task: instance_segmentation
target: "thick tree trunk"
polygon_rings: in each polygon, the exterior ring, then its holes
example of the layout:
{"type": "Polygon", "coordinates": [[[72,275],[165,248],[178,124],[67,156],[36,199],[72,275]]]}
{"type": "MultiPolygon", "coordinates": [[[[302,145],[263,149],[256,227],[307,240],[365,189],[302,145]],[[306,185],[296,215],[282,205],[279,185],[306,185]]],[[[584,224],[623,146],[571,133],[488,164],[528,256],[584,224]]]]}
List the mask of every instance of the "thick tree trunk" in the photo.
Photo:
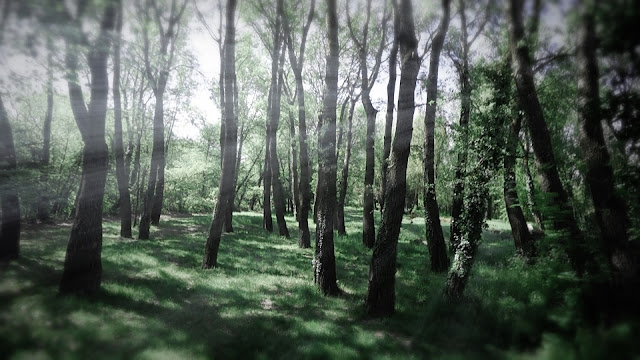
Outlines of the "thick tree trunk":
{"type": "Polygon", "coordinates": [[[346,145],[344,160],[341,174],[340,189],[337,204],[337,229],[339,235],[346,235],[345,221],[344,214],[345,201],[348,188],[348,183],[349,167],[351,155],[352,141],[352,135],[353,115],[357,99],[352,97],[347,120],[348,122],[347,126],[346,145]]]}
{"type": "Polygon", "coordinates": [[[374,316],[388,316],[394,312],[395,300],[395,277],[397,261],[397,246],[405,202],[406,188],[406,173],[413,127],[413,118],[415,106],[414,94],[419,65],[417,54],[417,41],[415,33],[411,0],[401,0],[397,7],[400,27],[394,27],[395,37],[399,40],[401,65],[401,74],[398,98],[398,108],[396,132],[393,142],[386,188],[384,192],[385,200],[385,209],[382,216],[382,221],[374,248],[369,273],[368,288],[366,302],[367,312],[374,316]]]}
{"type": "Polygon", "coordinates": [[[114,66],[113,79],[114,122],[114,142],[113,146],[116,163],[116,172],[119,194],[119,206],[121,227],[120,228],[120,236],[124,238],[132,238],[131,219],[131,201],[129,187],[128,173],[125,167],[122,121],[122,110],[120,88],[120,46],[123,17],[122,6],[120,2],[117,18],[116,27],[117,35],[114,42],[114,55],[113,62],[114,66]]]}
{"type": "Polygon", "coordinates": [[[532,259],[535,255],[535,249],[533,239],[529,230],[521,207],[518,200],[518,196],[516,186],[516,176],[515,169],[517,153],[517,147],[522,120],[521,115],[516,115],[509,128],[509,132],[507,136],[504,163],[504,197],[508,219],[511,227],[514,244],[518,253],[522,255],[528,259],[532,259]]]}
{"type": "Polygon", "coordinates": [[[72,110],[84,143],[82,166],[82,179],[76,202],[75,218],[71,231],[66,253],[63,273],[59,289],[62,294],[75,294],[86,295],[95,293],[100,287],[102,270],[101,258],[102,236],[102,210],[108,163],[108,150],[105,139],[105,120],[107,108],[108,88],[107,62],[111,41],[111,32],[114,27],[116,12],[115,4],[111,1],[107,6],[102,20],[100,33],[93,48],[88,57],[88,62],[91,75],[91,92],[89,108],[87,109],[78,80],[78,47],[69,40],[67,42],[67,67],[69,72],[68,85],[72,110]]]}
{"type": "Polygon", "coordinates": [[[267,122],[267,137],[264,168],[263,175],[264,186],[263,189],[263,228],[269,232],[273,232],[273,225],[271,205],[271,187],[272,179],[270,163],[270,154],[269,135],[270,131],[269,129],[270,125],[267,122]]]}
{"type": "Polygon", "coordinates": [[[449,24],[450,16],[450,0],[443,0],[442,3],[444,11],[431,50],[429,69],[427,81],[427,102],[424,122],[425,130],[424,153],[424,170],[423,174],[425,182],[423,194],[425,213],[426,235],[429,251],[431,270],[435,272],[442,272],[447,270],[449,266],[449,259],[447,255],[445,243],[439,216],[439,210],[436,197],[435,186],[434,153],[434,135],[437,100],[437,86],[440,56],[449,24]]]}
{"type": "Polygon", "coordinates": [[[318,170],[318,206],[314,268],[314,281],[325,295],[337,295],[341,292],[337,285],[334,249],[334,228],[333,223],[335,215],[336,185],[336,165],[335,153],[337,96],[339,57],[338,26],[336,0],[326,0],[327,6],[327,26],[329,53],[326,59],[326,69],[324,99],[321,126],[318,131],[320,135],[318,170]]]}
{"type": "Polygon", "coordinates": [[[599,72],[596,54],[597,41],[595,31],[595,19],[591,9],[586,4],[581,17],[582,21],[579,32],[580,41],[577,54],[578,64],[578,132],[582,155],[587,167],[586,178],[593,202],[598,226],[600,228],[603,245],[612,274],[613,283],[619,286],[638,286],[638,277],[637,254],[634,253],[627,233],[630,225],[624,201],[616,195],[613,169],[610,164],[610,158],[604,138],[601,123],[599,93],[599,72]]]}
{"type": "Polygon", "coordinates": [[[217,266],[217,258],[226,211],[229,201],[229,197],[233,197],[234,173],[236,159],[237,131],[237,127],[236,120],[234,116],[234,105],[233,78],[236,72],[235,65],[235,22],[236,0],[227,0],[225,44],[225,100],[224,104],[226,117],[225,142],[226,149],[235,149],[232,151],[224,151],[224,157],[222,165],[222,173],[220,187],[211,225],[209,231],[209,235],[205,247],[205,251],[202,268],[204,269],[213,268],[217,266]]]}
{"type": "Polygon", "coordinates": [[[18,194],[16,186],[11,181],[11,172],[16,170],[16,157],[12,131],[7,113],[1,97],[0,98],[0,170],[2,170],[2,174],[0,174],[0,204],[1,208],[0,219],[0,261],[5,261],[18,258],[19,254],[19,246],[21,222],[20,217],[20,206],[18,194]]]}
{"type": "Polygon", "coordinates": [[[150,238],[150,226],[153,222],[152,215],[152,211],[156,203],[155,199],[159,173],[160,173],[160,167],[164,165],[164,148],[163,95],[157,93],[155,97],[156,100],[153,123],[153,146],[147,188],[143,202],[141,219],[139,229],[139,239],[144,239],[146,240],[150,238]]]}
{"type": "Polygon", "coordinates": [[[517,91],[517,97],[520,108],[524,111],[532,141],[534,154],[539,172],[542,191],[548,194],[550,208],[556,213],[550,215],[555,228],[566,233],[564,246],[572,266],[575,271],[580,275],[584,273],[588,255],[585,246],[584,238],[573,215],[573,210],[568,201],[568,197],[562,184],[559,175],[553,152],[551,140],[536,90],[533,75],[529,48],[524,37],[524,29],[522,19],[522,0],[511,0],[508,11],[510,20],[509,28],[511,53],[513,61],[513,70],[517,91]]]}

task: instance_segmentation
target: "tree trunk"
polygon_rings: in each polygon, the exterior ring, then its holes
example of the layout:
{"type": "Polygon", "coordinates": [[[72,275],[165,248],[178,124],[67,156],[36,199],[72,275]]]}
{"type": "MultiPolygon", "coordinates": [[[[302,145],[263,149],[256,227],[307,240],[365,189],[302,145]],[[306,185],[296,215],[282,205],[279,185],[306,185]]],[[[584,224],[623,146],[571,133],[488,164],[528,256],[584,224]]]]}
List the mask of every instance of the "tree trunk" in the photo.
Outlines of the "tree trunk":
{"type": "Polygon", "coordinates": [[[535,255],[535,250],[532,236],[529,230],[521,207],[518,200],[518,196],[516,186],[516,176],[515,169],[517,153],[517,147],[522,120],[521,115],[516,115],[509,128],[509,132],[507,136],[504,161],[504,197],[508,219],[511,227],[514,244],[518,253],[528,259],[532,259],[535,255]]]}
{"type": "Polygon", "coordinates": [[[406,173],[413,127],[413,118],[415,106],[414,94],[419,65],[417,54],[417,41],[415,33],[411,0],[401,0],[397,7],[400,26],[394,28],[395,36],[398,40],[400,48],[401,70],[396,131],[393,141],[386,188],[384,192],[385,209],[382,216],[382,221],[374,248],[369,273],[368,288],[366,302],[367,312],[374,316],[388,316],[394,312],[395,300],[395,280],[398,238],[401,226],[406,192],[406,173]]]}
{"type": "Polygon", "coordinates": [[[132,238],[131,219],[131,198],[130,198],[128,174],[125,167],[122,121],[122,110],[120,88],[120,46],[123,17],[122,5],[120,2],[118,12],[116,26],[117,35],[114,42],[114,55],[113,62],[114,66],[113,79],[114,122],[114,142],[113,146],[116,163],[116,172],[119,194],[119,206],[121,227],[120,228],[120,236],[124,238],[132,238]]]}
{"type": "Polygon", "coordinates": [[[312,0],[307,20],[303,29],[298,58],[295,57],[287,16],[283,17],[283,30],[286,37],[286,42],[288,49],[289,58],[296,84],[296,94],[298,105],[298,122],[299,129],[298,133],[300,157],[300,182],[298,187],[300,202],[299,227],[299,238],[298,243],[301,248],[306,248],[310,247],[310,235],[308,223],[308,216],[310,211],[311,199],[312,195],[310,181],[311,174],[309,161],[307,140],[305,98],[302,74],[306,41],[309,29],[314,16],[315,0],[312,0]]]}
{"type": "Polygon", "coordinates": [[[629,241],[628,232],[630,224],[624,201],[617,196],[615,189],[614,173],[610,163],[610,158],[604,138],[601,123],[599,85],[599,72],[596,54],[597,41],[595,31],[595,19],[589,5],[583,4],[584,8],[581,17],[581,24],[579,32],[580,41],[577,54],[578,64],[578,132],[582,155],[587,167],[586,180],[593,201],[598,227],[600,228],[602,241],[611,271],[613,283],[619,286],[638,286],[638,274],[637,257],[633,252],[632,245],[629,241]]]}
{"type": "Polygon", "coordinates": [[[337,205],[337,220],[338,224],[337,229],[339,235],[346,235],[344,212],[345,202],[348,186],[348,182],[349,166],[351,154],[352,140],[352,135],[353,115],[357,99],[352,97],[347,120],[348,124],[346,138],[346,146],[343,165],[341,175],[339,195],[337,205]]]}
{"type": "Polygon", "coordinates": [[[17,188],[11,181],[11,172],[16,171],[16,157],[12,131],[8,116],[1,97],[0,98],[0,170],[2,170],[0,177],[0,204],[1,208],[0,219],[0,261],[5,261],[18,258],[19,254],[19,246],[21,222],[20,215],[20,206],[17,188]]]}
{"type": "Polygon", "coordinates": [[[150,226],[153,222],[152,215],[152,210],[156,203],[155,199],[159,173],[160,173],[160,167],[164,165],[164,150],[163,95],[157,93],[155,97],[156,100],[153,123],[153,146],[147,188],[143,202],[141,219],[139,229],[139,239],[144,239],[146,240],[150,238],[150,226]]]}
{"type": "Polygon", "coordinates": [[[289,114],[289,128],[290,132],[291,154],[292,190],[293,201],[294,205],[294,210],[297,221],[300,221],[300,196],[298,188],[299,188],[298,161],[298,154],[296,140],[295,126],[295,122],[293,113],[290,109],[289,114]]]}
{"type": "Polygon", "coordinates": [[[37,220],[41,222],[47,222],[51,219],[49,212],[50,208],[48,188],[48,167],[50,163],[51,131],[53,112],[53,39],[49,34],[47,38],[47,110],[45,116],[43,127],[43,143],[41,164],[42,166],[40,181],[45,188],[41,190],[43,192],[38,200],[36,216],[37,220]]]}
{"type": "Polygon", "coordinates": [[[559,175],[553,152],[551,140],[538,97],[534,82],[529,48],[524,38],[524,29],[522,19],[522,0],[510,0],[508,9],[510,21],[509,25],[511,54],[513,59],[513,70],[517,91],[517,98],[519,106],[524,112],[532,139],[533,149],[539,173],[542,191],[549,195],[549,204],[555,213],[550,215],[555,228],[566,233],[564,246],[572,266],[575,271],[580,275],[584,273],[587,260],[584,237],[579,228],[573,214],[573,210],[568,201],[568,197],[562,184],[559,175]]]}
{"type": "Polygon", "coordinates": [[[235,62],[235,22],[236,0],[227,0],[225,44],[225,102],[224,102],[226,118],[225,145],[227,149],[234,149],[234,151],[224,151],[224,157],[222,165],[222,173],[219,192],[208,237],[205,248],[205,252],[203,262],[203,269],[215,268],[217,265],[217,258],[226,211],[226,208],[229,204],[229,197],[233,197],[234,173],[236,159],[237,131],[237,126],[234,114],[234,103],[233,80],[236,71],[235,62]]]}
{"type": "MultiPolygon", "coordinates": [[[[269,136],[270,132],[269,128],[270,126],[268,121],[267,124],[267,137],[266,142],[265,161],[263,175],[264,184],[263,191],[263,228],[269,232],[273,232],[273,225],[271,205],[271,187],[272,179],[270,163],[270,147],[269,143],[270,141],[269,136]]],[[[271,103],[270,99],[268,103],[271,103]]],[[[269,100],[271,97],[270,93],[269,100]]]]}
{"type": "MultiPolygon", "coordinates": [[[[283,78],[282,70],[283,66],[285,49],[280,47],[282,44],[280,33],[281,19],[280,15],[278,15],[276,20],[273,52],[272,57],[272,79],[271,79],[273,90],[271,99],[272,103],[269,116],[270,120],[269,132],[270,162],[273,192],[273,199],[276,216],[276,220],[278,227],[279,235],[289,238],[289,232],[286,224],[285,215],[285,201],[283,189],[280,179],[280,166],[278,161],[277,148],[277,134],[281,111],[281,97],[283,78]]],[[[283,0],[278,0],[277,9],[279,14],[283,11],[283,0]]]]}
{"type": "Polygon", "coordinates": [[[545,227],[542,218],[542,216],[538,207],[537,201],[535,201],[535,186],[532,174],[529,165],[529,158],[530,154],[529,147],[529,138],[530,137],[526,136],[526,130],[525,135],[523,150],[523,166],[526,178],[525,184],[527,191],[527,203],[531,213],[532,217],[533,217],[537,227],[544,232],[545,227]]]}
{"type": "MultiPolygon", "coordinates": [[[[380,203],[381,213],[384,209],[385,204],[384,201],[385,197],[384,192],[386,188],[387,176],[389,162],[389,158],[391,150],[393,120],[395,105],[395,92],[397,72],[398,43],[398,39],[394,36],[393,42],[389,58],[389,78],[387,88],[387,106],[383,145],[383,153],[381,175],[381,199],[380,203]]],[[[394,27],[398,27],[399,18],[397,13],[394,13],[394,27]]]]}
{"type": "Polygon", "coordinates": [[[318,130],[320,135],[319,140],[318,183],[318,205],[314,267],[314,281],[325,295],[337,295],[341,293],[337,285],[334,249],[334,228],[333,223],[335,215],[336,185],[336,165],[335,151],[338,71],[339,65],[338,23],[336,0],[326,0],[327,6],[327,27],[329,54],[326,59],[326,69],[324,99],[321,126],[318,130]]]}
{"type": "Polygon", "coordinates": [[[464,176],[466,169],[468,134],[468,126],[471,109],[471,89],[469,67],[469,46],[466,17],[465,8],[465,0],[460,0],[460,12],[462,35],[462,60],[458,68],[460,81],[461,93],[460,128],[460,140],[458,156],[455,172],[455,177],[452,206],[451,211],[450,238],[450,249],[454,252],[459,242],[462,231],[460,224],[464,202],[464,176]]]}
{"type": "Polygon", "coordinates": [[[68,86],[72,110],[84,143],[82,166],[82,179],[76,202],[75,218],[71,231],[66,253],[63,273],[59,289],[62,294],[73,294],[86,295],[95,293],[100,287],[102,271],[101,257],[102,239],[102,209],[108,165],[108,150],[105,139],[105,123],[108,95],[108,84],[107,63],[116,14],[115,3],[108,2],[101,24],[101,29],[95,44],[88,57],[88,62],[91,75],[91,91],[89,107],[86,106],[78,80],[78,48],[71,40],[67,40],[67,52],[66,59],[68,71],[68,86]]]}
{"type": "Polygon", "coordinates": [[[443,16],[432,45],[427,83],[427,100],[425,117],[424,121],[425,131],[423,170],[425,184],[423,193],[425,213],[426,235],[429,251],[431,270],[435,272],[442,272],[447,270],[449,266],[449,259],[447,255],[445,243],[439,216],[439,210],[436,197],[435,186],[434,155],[434,135],[437,100],[437,86],[440,56],[448,28],[450,17],[450,0],[443,0],[443,16]]]}

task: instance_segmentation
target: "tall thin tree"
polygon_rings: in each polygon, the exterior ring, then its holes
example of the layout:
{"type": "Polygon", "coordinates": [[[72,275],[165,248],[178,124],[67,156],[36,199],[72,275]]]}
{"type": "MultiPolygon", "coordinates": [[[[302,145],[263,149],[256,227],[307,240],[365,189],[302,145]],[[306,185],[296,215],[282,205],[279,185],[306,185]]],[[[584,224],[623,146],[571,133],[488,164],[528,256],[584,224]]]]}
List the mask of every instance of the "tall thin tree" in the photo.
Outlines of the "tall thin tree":
{"type": "Polygon", "coordinates": [[[237,137],[237,126],[234,114],[234,102],[233,79],[236,71],[235,56],[235,15],[237,3],[236,0],[227,0],[226,13],[224,65],[225,63],[225,102],[224,102],[226,118],[225,131],[225,138],[224,142],[226,149],[223,153],[224,157],[222,164],[222,173],[220,187],[206,244],[202,268],[207,269],[217,267],[217,260],[219,247],[226,214],[226,208],[230,203],[228,198],[233,196],[234,176],[232,168],[235,170],[237,137]],[[227,151],[233,149],[235,151],[227,151]]]}
{"type": "Polygon", "coordinates": [[[448,30],[450,18],[450,0],[442,0],[443,14],[431,47],[429,70],[427,81],[427,98],[426,111],[424,120],[425,134],[423,156],[423,175],[425,183],[423,194],[425,212],[426,236],[428,244],[431,270],[435,272],[442,272],[447,270],[449,266],[449,259],[447,255],[445,243],[439,216],[439,210],[435,191],[434,146],[435,123],[438,91],[437,87],[438,79],[440,55],[443,47],[446,34],[448,30]]]}
{"type": "Polygon", "coordinates": [[[368,290],[366,300],[367,313],[374,316],[388,316],[394,312],[395,304],[395,278],[397,263],[397,245],[405,203],[407,166],[413,129],[413,119],[415,107],[415,89],[419,66],[417,51],[418,42],[416,37],[411,0],[402,0],[393,8],[398,14],[399,20],[394,27],[394,34],[399,44],[400,49],[401,69],[400,84],[398,96],[398,110],[395,136],[393,141],[386,188],[383,195],[385,199],[385,209],[382,216],[382,221],[374,247],[369,272],[368,290]]]}
{"type": "Polygon", "coordinates": [[[83,295],[95,293],[100,287],[102,272],[101,254],[102,242],[102,210],[108,163],[108,149],[105,138],[105,123],[108,95],[108,81],[107,64],[117,12],[118,0],[107,2],[97,38],[92,45],[87,57],[91,78],[90,104],[86,105],[78,77],[80,45],[78,40],[86,38],[82,31],[81,23],[82,11],[72,20],[75,34],[67,36],[66,55],[67,79],[70,101],[75,120],[83,140],[82,175],[80,187],[76,200],[75,217],[68,243],[64,265],[64,269],[59,289],[62,294],[78,294],[83,295]]]}
{"type": "Polygon", "coordinates": [[[317,199],[318,203],[314,268],[314,281],[325,295],[336,295],[341,292],[337,285],[337,281],[334,248],[334,229],[336,190],[336,161],[335,154],[337,97],[338,87],[339,54],[338,25],[336,0],[326,0],[327,10],[327,17],[326,24],[327,28],[329,53],[326,58],[326,67],[324,101],[319,130],[318,161],[318,192],[317,199]]]}

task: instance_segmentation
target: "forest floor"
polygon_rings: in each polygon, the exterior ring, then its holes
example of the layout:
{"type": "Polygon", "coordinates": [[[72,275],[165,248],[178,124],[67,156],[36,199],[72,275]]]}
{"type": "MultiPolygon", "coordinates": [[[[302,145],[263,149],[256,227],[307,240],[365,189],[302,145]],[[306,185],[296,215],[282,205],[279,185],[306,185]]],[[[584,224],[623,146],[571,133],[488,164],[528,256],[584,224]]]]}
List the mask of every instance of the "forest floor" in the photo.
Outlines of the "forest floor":
{"type": "MultiPolygon", "coordinates": [[[[292,234],[291,240],[265,233],[261,228],[261,213],[234,213],[234,233],[223,236],[216,270],[200,269],[210,215],[163,216],[160,226],[152,229],[152,241],[119,239],[119,222],[107,219],[104,226],[102,291],[91,299],[57,296],[57,289],[63,265],[70,224],[24,226],[20,260],[0,266],[0,355],[9,358],[132,358],[143,359],[176,358],[194,359],[203,358],[435,358],[458,359],[491,358],[603,358],[613,356],[612,347],[624,354],[633,353],[630,324],[599,331],[581,331],[572,322],[572,301],[564,294],[575,278],[546,264],[526,265],[516,257],[507,222],[490,221],[463,299],[449,304],[441,297],[447,275],[430,273],[422,216],[404,219],[398,247],[398,270],[396,276],[396,315],[386,319],[368,319],[364,306],[371,252],[361,245],[361,210],[347,210],[347,236],[334,239],[339,286],[346,294],[337,298],[324,297],[314,286],[312,268],[313,249],[300,249],[297,245],[297,225],[292,217],[286,218],[292,234]]],[[[448,221],[442,221],[448,236],[448,221]]]]}

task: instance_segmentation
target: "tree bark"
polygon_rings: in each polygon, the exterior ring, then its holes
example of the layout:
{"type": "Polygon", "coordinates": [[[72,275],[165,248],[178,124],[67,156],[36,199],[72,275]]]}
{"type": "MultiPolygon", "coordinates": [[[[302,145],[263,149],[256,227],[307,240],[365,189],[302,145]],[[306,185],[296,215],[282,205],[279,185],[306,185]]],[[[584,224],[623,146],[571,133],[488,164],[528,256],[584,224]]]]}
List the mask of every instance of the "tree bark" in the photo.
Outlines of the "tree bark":
{"type": "Polygon", "coordinates": [[[296,94],[298,105],[298,125],[299,129],[298,134],[300,157],[300,182],[298,188],[300,200],[299,229],[299,236],[298,243],[301,248],[310,248],[310,233],[308,223],[308,218],[311,207],[311,173],[309,161],[307,138],[305,100],[302,72],[304,63],[304,55],[307,37],[310,26],[314,17],[315,0],[311,0],[310,10],[305,24],[303,29],[299,52],[297,60],[295,55],[289,25],[286,17],[284,17],[283,24],[283,28],[286,39],[290,63],[293,71],[296,85],[296,94]]]}
{"type": "Polygon", "coordinates": [[[291,183],[292,187],[291,189],[293,198],[294,210],[295,216],[297,221],[299,221],[300,211],[300,195],[298,189],[299,185],[298,164],[298,154],[296,140],[295,126],[295,122],[293,113],[290,109],[289,114],[289,128],[291,148],[291,163],[292,181],[291,183]]]}
{"type": "Polygon", "coordinates": [[[434,135],[437,100],[437,86],[440,56],[449,24],[450,16],[450,0],[442,0],[443,14],[432,45],[427,83],[427,100],[425,117],[424,121],[425,131],[423,170],[425,184],[423,193],[425,213],[426,235],[429,251],[431,270],[435,272],[442,272],[447,270],[449,266],[449,259],[446,252],[446,248],[440,220],[435,188],[434,149],[434,135]]]}
{"type": "Polygon", "coordinates": [[[525,136],[523,150],[523,159],[522,163],[526,179],[525,183],[527,191],[527,203],[531,214],[537,227],[544,232],[545,227],[542,218],[537,202],[535,199],[535,186],[532,174],[529,165],[530,148],[529,143],[529,137],[527,136],[525,130],[525,136]]]}
{"type": "Polygon", "coordinates": [[[346,146],[341,176],[340,185],[340,189],[337,204],[337,223],[338,221],[337,229],[339,235],[346,235],[344,212],[345,202],[348,186],[349,165],[350,163],[352,143],[352,135],[353,115],[357,99],[358,98],[351,98],[347,122],[346,146]]]}
{"type": "Polygon", "coordinates": [[[601,118],[599,87],[599,72],[596,54],[597,39],[595,32],[595,22],[593,12],[589,5],[583,4],[579,34],[580,41],[577,52],[578,68],[578,135],[582,155],[587,167],[586,179],[593,203],[598,226],[600,229],[602,242],[612,274],[612,280],[615,285],[638,286],[638,274],[637,257],[634,253],[628,235],[628,231],[630,224],[624,201],[616,195],[613,169],[610,164],[610,158],[604,138],[601,123],[601,118]]]}
{"type": "Polygon", "coordinates": [[[206,244],[202,268],[207,269],[217,267],[217,258],[226,211],[226,208],[229,204],[229,197],[233,197],[234,173],[236,159],[237,131],[237,126],[234,114],[234,103],[233,80],[236,71],[235,60],[235,22],[236,0],[227,0],[225,34],[225,109],[226,118],[225,145],[227,149],[234,149],[234,151],[224,151],[224,157],[222,165],[222,173],[219,192],[206,244]]]}
{"type": "Polygon", "coordinates": [[[455,170],[455,178],[451,213],[450,236],[450,249],[454,252],[459,242],[462,230],[461,227],[461,219],[464,202],[464,175],[466,170],[468,131],[468,126],[471,109],[471,89],[469,69],[469,47],[466,16],[465,9],[465,0],[460,0],[460,13],[462,36],[462,60],[458,67],[461,91],[460,130],[460,143],[457,162],[455,170]]]}
{"type": "Polygon", "coordinates": [[[125,167],[122,121],[122,110],[120,88],[120,46],[123,18],[122,4],[120,3],[118,7],[118,11],[116,23],[116,30],[117,34],[114,40],[113,75],[113,90],[114,112],[114,142],[113,146],[116,163],[116,172],[119,194],[119,200],[120,220],[121,224],[120,231],[120,236],[124,238],[132,238],[131,219],[131,198],[130,198],[128,174],[125,167]]]}
{"type": "Polygon", "coordinates": [[[509,26],[511,55],[513,60],[513,70],[517,91],[517,98],[519,106],[523,110],[531,136],[534,154],[539,172],[541,187],[542,191],[549,195],[549,204],[555,213],[550,216],[554,225],[555,229],[566,233],[564,246],[568,257],[574,270],[580,275],[584,273],[587,260],[584,237],[579,228],[573,214],[573,210],[568,201],[568,197],[562,184],[559,175],[553,152],[551,140],[538,97],[533,77],[530,52],[524,36],[524,29],[522,19],[522,0],[510,0],[508,9],[510,22],[509,26]]]}
{"type": "Polygon", "coordinates": [[[413,127],[413,118],[415,106],[414,92],[419,68],[419,62],[417,54],[417,41],[415,33],[411,0],[401,0],[396,8],[399,17],[398,26],[394,28],[395,36],[398,40],[400,49],[401,69],[396,132],[393,142],[386,188],[384,192],[385,200],[385,209],[382,215],[382,221],[374,247],[370,266],[367,296],[366,301],[367,312],[373,316],[388,316],[394,312],[395,300],[395,277],[397,261],[397,246],[405,202],[406,188],[406,173],[413,127]]]}
{"type": "Polygon", "coordinates": [[[0,98],[0,170],[2,170],[0,177],[0,204],[1,208],[0,219],[0,261],[6,261],[18,258],[19,254],[19,247],[21,222],[20,215],[20,206],[17,188],[11,181],[11,172],[15,171],[17,166],[16,159],[15,148],[12,131],[8,116],[1,97],[0,98]]]}
{"type": "Polygon", "coordinates": [[[281,38],[281,15],[283,12],[283,0],[278,0],[277,7],[277,13],[274,34],[274,42],[272,58],[272,69],[271,85],[273,89],[271,99],[272,104],[270,108],[269,118],[270,124],[268,128],[269,132],[270,164],[272,180],[274,206],[276,214],[276,220],[278,227],[279,235],[289,238],[289,233],[284,216],[285,216],[285,201],[282,184],[280,180],[280,169],[277,152],[277,134],[281,111],[281,97],[283,78],[282,72],[285,50],[284,46],[281,48],[282,43],[281,38]]]}
{"type": "Polygon", "coordinates": [[[47,81],[46,85],[47,89],[47,109],[44,120],[43,127],[43,143],[41,163],[42,169],[41,168],[40,182],[43,186],[40,191],[42,192],[37,202],[36,219],[41,222],[50,222],[50,194],[48,188],[48,176],[50,160],[51,136],[51,129],[53,113],[53,40],[51,35],[46,35],[47,59],[47,81]]]}
{"type": "MultiPolygon", "coordinates": [[[[384,201],[385,197],[384,192],[386,188],[387,176],[389,162],[389,158],[391,150],[392,134],[392,130],[395,105],[395,92],[397,72],[398,43],[398,39],[394,36],[393,42],[389,58],[389,78],[387,88],[387,105],[383,145],[383,153],[381,173],[381,199],[380,203],[381,213],[384,209],[385,204],[384,201]]],[[[394,12],[394,28],[398,27],[399,18],[397,12],[394,12]]]]}
{"type": "Polygon", "coordinates": [[[532,259],[535,255],[535,250],[534,243],[521,207],[518,200],[518,196],[516,186],[516,176],[515,169],[517,153],[517,147],[522,120],[521,115],[516,115],[509,128],[509,132],[507,136],[504,161],[504,197],[508,219],[511,227],[514,244],[518,253],[528,259],[532,259]]]}
{"type": "MultiPolygon", "coordinates": [[[[372,0],[367,0],[366,19],[360,40],[351,25],[348,8],[347,11],[347,16],[351,37],[359,52],[360,67],[361,73],[361,99],[365,110],[367,121],[366,129],[365,164],[363,207],[363,244],[369,248],[373,247],[375,240],[375,232],[374,213],[375,207],[373,187],[375,162],[374,140],[375,134],[375,123],[378,110],[374,108],[370,96],[371,89],[376,79],[381,61],[381,56],[376,56],[376,61],[370,78],[367,59],[369,54],[369,37],[368,37],[371,14],[371,10],[372,0]]],[[[380,54],[384,46],[386,35],[386,23],[387,19],[385,6],[385,13],[383,16],[383,33],[381,42],[378,51],[380,54]]]]}
{"type": "Polygon", "coordinates": [[[333,222],[335,217],[336,183],[336,160],[335,155],[337,90],[339,62],[338,20],[337,15],[336,0],[326,0],[327,8],[327,27],[329,54],[326,59],[326,68],[324,98],[321,126],[319,132],[318,191],[318,207],[316,233],[316,240],[314,264],[314,281],[325,295],[337,295],[341,293],[337,285],[334,249],[334,229],[333,222]]]}
{"type": "MultiPolygon", "coordinates": [[[[102,271],[101,257],[102,239],[102,210],[108,163],[108,150],[105,138],[105,123],[108,95],[108,84],[107,63],[111,41],[111,33],[114,29],[116,14],[116,3],[108,1],[101,23],[100,32],[88,56],[88,61],[91,77],[91,94],[88,109],[85,104],[78,78],[78,48],[72,39],[68,39],[66,59],[68,72],[68,87],[72,110],[84,143],[82,165],[82,175],[80,189],[76,200],[75,217],[71,231],[64,264],[64,269],[59,288],[60,293],[67,294],[89,295],[94,293],[100,288],[102,271]]],[[[79,21],[77,30],[81,31],[79,21]]]]}

